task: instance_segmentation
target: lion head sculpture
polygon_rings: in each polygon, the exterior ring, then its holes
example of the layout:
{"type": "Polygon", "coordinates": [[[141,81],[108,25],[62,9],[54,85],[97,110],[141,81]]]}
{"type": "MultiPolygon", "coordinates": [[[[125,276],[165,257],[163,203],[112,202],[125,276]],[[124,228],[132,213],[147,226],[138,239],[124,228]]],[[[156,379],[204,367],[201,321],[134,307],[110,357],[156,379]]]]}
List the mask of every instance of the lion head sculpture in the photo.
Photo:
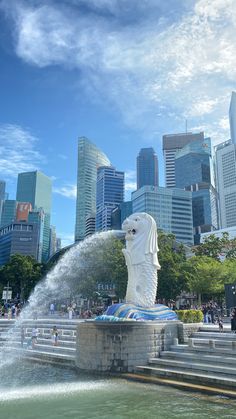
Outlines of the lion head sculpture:
{"type": "Polygon", "coordinates": [[[160,267],[157,256],[158,249],[157,238],[157,229],[155,220],[147,213],[136,213],[126,218],[122,225],[122,228],[126,233],[125,237],[126,241],[126,248],[130,254],[131,262],[134,265],[143,263],[145,260],[145,255],[150,254],[152,255],[152,261],[156,268],[160,270],[160,267]]]}

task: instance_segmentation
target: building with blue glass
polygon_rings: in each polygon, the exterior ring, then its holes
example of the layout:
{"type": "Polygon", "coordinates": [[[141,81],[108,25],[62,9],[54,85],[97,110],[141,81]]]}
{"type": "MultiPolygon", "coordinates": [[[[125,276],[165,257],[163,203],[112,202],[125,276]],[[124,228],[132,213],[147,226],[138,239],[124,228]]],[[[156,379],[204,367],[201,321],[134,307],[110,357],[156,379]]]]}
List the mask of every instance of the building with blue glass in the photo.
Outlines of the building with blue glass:
{"type": "Polygon", "coordinates": [[[186,133],[168,134],[163,136],[163,151],[165,167],[165,187],[172,188],[177,187],[176,183],[175,164],[175,157],[178,152],[184,147],[189,144],[197,140],[202,141],[204,140],[204,133],[202,132],[197,133],[185,132],[186,133]]]}
{"type": "Polygon", "coordinates": [[[33,210],[29,212],[28,218],[28,222],[37,224],[38,228],[38,249],[37,258],[38,262],[42,262],[43,258],[43,252],[45,244],[44,238],[45,236],[45,215],[44,210],[41,209],[37,210],[33,210]]]}
{"type": "Polygon", "coordinates": [[[5,200],[4,202],[3,200],[2,213],[1,219],[1,223],[0,227],[5,226],[15,221],[16,217],[17,201],[15,200],[5,200]]]}
{"type": "Polygon", "coordinates": [[[194,237],[194,244],[200,244],[200,234],[209,231],[215,231],[218,227],[218,208],[217,193],[215,187],[211,145],[211,138],[206,138],[203,140],[197,140],[184,146],[181,150],[176,153],[175,158],[175,177],[176,187],[184,189],[192,192],[193,219],[194,237]]]}
{"type": "Polygon", "coordinates": [[[39,237],[38,230],[38,223],[27,223],[29,222],[22,223],[18,222],[14,222],[6,226],[0,227],[0,265],[3,265],[9,261],[11,255],[17,254],[26,255],[32,255],[37,261],[38,255],[38,241],[39,237]]]}
{"type": "Polygon", "coordinates": [[[97,171],[98,167],[103,166],[109,166],[110,162],[106,155],[100,150],[89,140],[85,137],[80,137],[78,143],[78,160],[77,183],[76,217],[75,230],[75,241],[80,241],[84,239],[86,235],[86,218],[90,216],[91,213],[96,213],[96,193],[97,171]]]}
{"type": "Polygon", "coordinates": [[[137,158],[137,189],[141,188],[143,186],[157,186],[159,185],[158,178],[158,161],[157,156],[153,148],[142,148],[139,153],[139,154],[137,158]]]}
{"type": "Polygon", "coordinates": [[[109,166],[103,166],[97,169],[97,180],[96,203],[96,231],[106,231],[112,229],[111,215],[114,208],[118,206],[124,199],[124,172],[118,171],[113,167],[109,166]]]}
{"type": "Polygon", "coordinates": [[[157,228],[167,233],[171,233],[175,235],[177,241],[187,245],[193,245],[192,207],[192,193],[184,190],[175,188],[176,189],[161,187],[145,186],[132,193],[132,201],[133,213],[140,212],[145,212],[151,215],[155,220],[157,224],[157,228]]]}
{"type": "Polygon", "coordinates": [[[117,230],[121,230],[122,225],[123,221],[133,213],[133,208],[132,201],[125,201],[127,202],[123,202],[117,207],[112,211],[111,220],[112,218],[112,229],[117,230]]]}
{"type": "Polygon", "coordinates": [[[0,227],[1,225],[1,219],[3,204],[5,200],[5,194],[6,182],[2,180],[0,180],[0,227]]]}
{"type": "Polygon", "coordinates": [[[32,172],[25,172],[18,175],[17,188],[16,200],[19,202],[27,202],[31,203],[33,210],[39,211],[43,209],[44,215],[43,241],[42,256],[42,261],[45,262],[49,259],[50,243],[50,223],[51,211],[52,189],[52,181],[49,177],[42,173],[38,171],[34,171],[32,172]]]}

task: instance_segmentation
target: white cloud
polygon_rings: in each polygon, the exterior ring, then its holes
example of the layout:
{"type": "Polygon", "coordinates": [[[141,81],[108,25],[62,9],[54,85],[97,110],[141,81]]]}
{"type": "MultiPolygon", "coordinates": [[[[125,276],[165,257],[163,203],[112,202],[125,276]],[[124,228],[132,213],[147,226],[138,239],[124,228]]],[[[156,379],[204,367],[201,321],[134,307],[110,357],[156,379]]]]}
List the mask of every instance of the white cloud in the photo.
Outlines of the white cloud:
{"type": "MultiPolygon", "coordinates": [[[[208,125],[215,121],[220,121],[227,112],[230,92],[235,88],[236,72],[236,4],[235,0],[203,0],[179,2],[179,11],[175,1],[164,2],[151,0],[143,2],[107,0],[65,0],[60,6],[52,1],[47,4],[21,0],[17,2],[4,0],[2,6],[15,21],[15,46],[17,55],[26,62],[41,67],[52,65],[60,65],[79,69],[80,85],[90,96],[117,107],[124,118],[125,122],[138,130],[155,132],[162,124],[169,127],[169,132],[181,126],[185,117],[191,118],[191,125],[201,124],[208,125]],[[127,23],[132,7],[137,17],[136,25],[134,19],[127,23]],[[82,13],[81,4],[90,9],[90,13],[82,13]],[[71,9],[72,3],[76,8],[71,9]]],[[[212,130],[217,134],[228,136],[228,127],[221,123],[212,130]]]]}
{"type": "Polygon", "coordinates": [[[17,177],[18,173],[29,171],[37,170],[46,159],[37,150],[38,138],[33,135],[29,130],[21,127],[22,126],[11,124],[0,124],[0,172],[2,177],[17,177]]]}
{"type": "Polygon", "coordinates": [[[72,184],[66,184],[66,185],[59,187],[53,187],[53,192],[57,194],[61,195],[67,198],[74,199],[76,199],[77,193],[77,189],[76,185],[72,184]]]}
{"type": "Polygon", "coordinates": [[[58,157],[63,160],[67,160],[68,158],[69,157],[63,154],[58,154],[58,157]]]}

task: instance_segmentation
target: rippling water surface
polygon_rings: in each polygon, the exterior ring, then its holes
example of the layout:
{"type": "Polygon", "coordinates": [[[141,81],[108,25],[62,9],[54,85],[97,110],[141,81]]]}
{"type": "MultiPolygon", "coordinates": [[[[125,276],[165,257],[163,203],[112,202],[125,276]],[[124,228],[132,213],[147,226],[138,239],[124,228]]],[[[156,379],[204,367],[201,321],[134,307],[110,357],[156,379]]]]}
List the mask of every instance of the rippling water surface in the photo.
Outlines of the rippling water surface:
{"type": "Polygon", "coordinates": [[[53,366],[19,362],[1,370],[0,397],[0,419],[59,419],[63,418],[67,419],[93,419],[97,418],[104,419],[132,418],[137,419],[146,419],[199,418],[235,418],[236,401],[224,398],[184,392],[168,387],[131,382],[121,379],[115,379],[97,378],[80,375],[74,371],[53,366]]]}

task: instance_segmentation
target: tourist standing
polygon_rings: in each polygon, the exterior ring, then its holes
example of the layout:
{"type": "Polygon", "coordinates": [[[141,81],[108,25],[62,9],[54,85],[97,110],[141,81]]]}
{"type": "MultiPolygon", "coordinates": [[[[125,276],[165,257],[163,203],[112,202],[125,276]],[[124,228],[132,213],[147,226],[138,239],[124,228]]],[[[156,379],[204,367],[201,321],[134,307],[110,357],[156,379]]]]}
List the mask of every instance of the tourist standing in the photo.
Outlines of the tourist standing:
{"type": "Polygon", "coordinates": [[[221,316],[219,316],[218,319],[219,331],[222,332],[223,332],[223,320],[221,316]]]}
{"type": "Polygon", "coordinates": [[[51,333],[52,338],[53,346],[57,346],[58,342],[58,334],[59,334],[58,330],[56,326],[54,326],[51,333]]]}
{"type": "Polygon", "coordinates": [[[55,311],[55,307],[54,303],[51,303],[50,306],[50,314],[52,314],[53,315],[55,311]]]}
{"type": "Polygon", "coordinates": [[[39,333],[39,332],[38,328],[34,327],[32,330],[31,337],[31,341],[32,349],[34,349],[36,342],[37,344],[37,340],[39,333]]]}
{"type": "Polygon", "coordinates": [[[69,305],[67,309],[70,321],[73,317],[73,309],[71,305],[69,305]]]}
{"type": "Polygon", "coordinates": [[[231,331],[234,333],[236,333],[236,307],[234,307],[231,313],[231,331]]]}

